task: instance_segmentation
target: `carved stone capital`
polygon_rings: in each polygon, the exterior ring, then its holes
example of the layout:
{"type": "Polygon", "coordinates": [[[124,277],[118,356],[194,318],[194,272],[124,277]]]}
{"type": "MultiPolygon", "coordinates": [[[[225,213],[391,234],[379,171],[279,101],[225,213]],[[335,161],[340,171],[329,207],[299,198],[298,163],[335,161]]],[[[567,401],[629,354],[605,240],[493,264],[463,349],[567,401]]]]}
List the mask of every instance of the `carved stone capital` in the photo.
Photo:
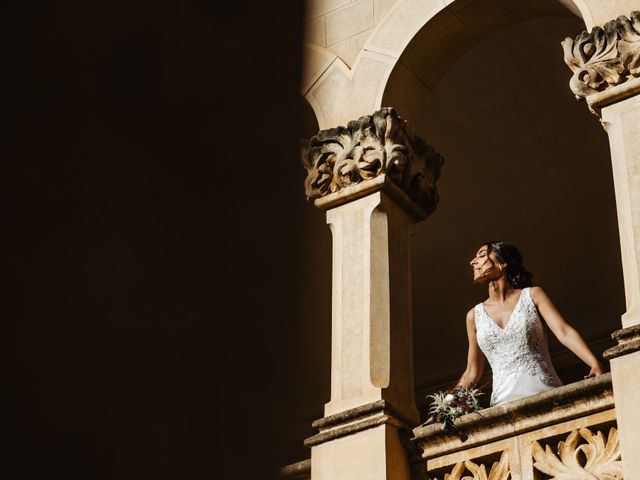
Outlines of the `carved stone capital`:
{"type": "Polygon", "coordinates": [[[307,142],[302,151],[302,162],[307,172],[305,191],[307,197],[317,199],[374,178],[384,175],[396,185],[416,204],[427,213],[433,212],[438,202],[438,192],[436,186],[444,159],[419,137],[409,133],[405,120],[399,117],[393,108],[385,107],[372,114],[361,117],[357,120],[349,122],[346,127],[341,126],[321,131],[307,142]]]}
{"type": "MultiPolygon", "coordinates": [[[[595,26],[590,32],[584,31],[574,39],[568,37],[562,42],[565,63],[569,66],[574,73],[570,81],[570,87],[576,98],[581,99],[587,98],[588,104],[592,105],[596,98],[589,98],[612,87],[624,84],[640,76],[640,11],[633,11],[629,17],[621,16],[614,20],[608,22],[602,27],[595,26]]],[[[616,93],[619,100],[620,92],[616,93]]],[[[600,103],[602,98],[597,98],[600,103]]]]}

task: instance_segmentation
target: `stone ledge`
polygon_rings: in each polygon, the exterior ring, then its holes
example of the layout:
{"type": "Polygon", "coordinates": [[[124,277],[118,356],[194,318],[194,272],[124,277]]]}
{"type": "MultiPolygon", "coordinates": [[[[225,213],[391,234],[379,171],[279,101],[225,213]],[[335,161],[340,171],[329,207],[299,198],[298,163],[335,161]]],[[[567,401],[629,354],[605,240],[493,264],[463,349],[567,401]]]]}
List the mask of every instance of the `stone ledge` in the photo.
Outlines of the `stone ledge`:
{"type": "Polygon", "coordinates": [[[311,478],[311,459],[301,461],[283,467],[279,469],[278,474],[278,478],[282,479],[305,480],[311,478]]]}
{"type": "Polygon", "coordinates": [[[365,430],[387,424],[399,428],[403,428],[405,425],[394,417],[387,415],[377,415],[379,416],[370,417],[358,422],[338,427],[329,431],[323,432],[308,438],[304,442],[305,446],[310,447],[365,430]]]}
{"type": "Polygon", "coordinates": [[[327,210],[338,207],[357,199],[381,191],[385,194],[400,206],[413,218],[418,221],[423,220],[428,217],[428,213],[410,199],[406,193],[402,191],[399,187],[384,174],[382,174],[377,177],[342,189],[336,192],[314,200],[314,205],[323,210],[327,210]]]}
{"type": "Polygon", "coordinates": [[[597,377],[580,381],[545,392],[501,405],[485,409],[462,417],[456,421],[457,429],[453,432],[442,431],[439,425],[428,425],[415,428],[413,441],[419,445],[422,450],[422,457],[426,459],[482,445],[540,428],[613,408],[614,403],[610,372],[597,377]]]}
{"type": "Polygon", "coordinates": [[[595,93],[587,96],[586,100],[589,106],[593,109],[599,109],[620,101],[640,93],[640,78],[634,78],[622,84],[610,87],[602,92],[595,93]]]}
{"type": "Polygon", "coordinates": [[[613,332],[611,336],[612,338],[620,343],[622,343],[640,338],[640,325],[634,325],[629,327],[618,330],[613,332]]]}
{"type": "Polygon", "coordinates": [[[384,400],[379,400],[340,413],[316,420],[312,423],[312,427],[320,429],[320,433],[308,438],[304,440],[304,445],[309,447],[364,430],[387,424],[399,428],[408,429],[409,422],[404,419],[395,411],[390,403],[384,400]]]}
{"type": "Polygon", "coordinates": [[[640,325],[636,325],[612,332],[614,333],[610,336],[619,343],[618,345],[606,350],[603,354],[605,359],[609,360],[631,353],[635,352],[640,350],[640,325]]]}
{"type": "Polygon", "coordinates": [[[379,400],[374,402],[360,406],[329,416],[316,420],[312,422],[312,427],[322,429],[328,428],[350,422],[359,418],[383,411],[387,403],[383,400],[379,400]]]}

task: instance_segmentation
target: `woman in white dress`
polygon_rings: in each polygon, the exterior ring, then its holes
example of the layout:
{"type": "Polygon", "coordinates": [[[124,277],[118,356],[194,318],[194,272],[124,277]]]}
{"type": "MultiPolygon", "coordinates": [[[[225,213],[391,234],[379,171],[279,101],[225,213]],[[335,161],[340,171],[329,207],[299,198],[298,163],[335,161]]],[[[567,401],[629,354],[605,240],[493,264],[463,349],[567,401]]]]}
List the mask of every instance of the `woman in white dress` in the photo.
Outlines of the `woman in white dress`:
{"type": "Polygon", "coordinates": [[[521,254],[514,246],[504,242],[494,241],[482,245],[470,263],[473,269],[474,282],[488,286],[488,298],[467,312],[466,321],[469,344],[467,368],[458,382],[459,386],[466,387],[475,386],[482,376],[487,359],[492,369],[493,383],[490,405],[496,405],[552,389],[562,384],[551,362],[543,320],[561,343],[567,347],[591,368],[585,379],[602,374],[602,366],[578,332],[567,323],[542,288],[532,285],[530,273],[524,268],[521,254]]]}

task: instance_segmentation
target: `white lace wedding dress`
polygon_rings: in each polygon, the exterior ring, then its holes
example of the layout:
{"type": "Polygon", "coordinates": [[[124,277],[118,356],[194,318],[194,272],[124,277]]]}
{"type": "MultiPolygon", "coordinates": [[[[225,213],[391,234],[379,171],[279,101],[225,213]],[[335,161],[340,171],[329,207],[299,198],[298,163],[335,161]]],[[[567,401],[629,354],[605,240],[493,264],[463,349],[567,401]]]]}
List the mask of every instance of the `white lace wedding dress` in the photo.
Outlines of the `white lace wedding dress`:
{"type": "Polygon", "coordinates": [[[545,391],[563,385],[551,362],[545,331],[530,293],[530,288],[524,288],[505,328],[499,327],[488,315],[482,303],[476,305],[474,310],[478,344],[491,366],[493,374],[493,389],[490,402],[491,406],[500,404],[545,391]]]}

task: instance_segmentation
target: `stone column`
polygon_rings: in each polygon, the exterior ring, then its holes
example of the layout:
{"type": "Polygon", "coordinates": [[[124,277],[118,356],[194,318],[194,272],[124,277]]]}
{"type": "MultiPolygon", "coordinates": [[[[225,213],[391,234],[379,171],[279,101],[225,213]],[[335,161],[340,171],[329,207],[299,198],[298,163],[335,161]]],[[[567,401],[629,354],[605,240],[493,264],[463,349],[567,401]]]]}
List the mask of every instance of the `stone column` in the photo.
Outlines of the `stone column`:
{"type": "Polygon", "coordinates": [[[622,317],[623,328],[612,335],[620,344],[605,352],[605,357],[610,360],[617,418],[620,436],[625,480],[640,479],[640,415],[636,399],[640,389],[640,12],[634,11],[628,17],[622,16],[588,32],[584,32],[574,39],[567,38],[563,43],[566,64],[575,72],[570,82],[570,87],[578,99],[585,99],[590,110],[601,118],[601,122],[608,134],[610,142],[625,287],[626,311],[622,317]]]}
{"type": "Polygon", "coordinates": [[[409,445],[402,437],[420,422],[414,398],[410,272],[410,242],[415,222],[425,219],[436,207],[438,196],[436,186],[443,160],[433,149],[407,131],[405,122],[389,107],[341,127],[320,131],[303,151],[303,162],[308,174],[305,184],[307,197],[315,199],[315,205],[325,211],[333,238],[332,341],[331,398],[325,406],[325,417],[312,424],[321,431],[304,442],[311,447],[311,477],[315,480],[368,479],[409,479],[409,445]]]}

